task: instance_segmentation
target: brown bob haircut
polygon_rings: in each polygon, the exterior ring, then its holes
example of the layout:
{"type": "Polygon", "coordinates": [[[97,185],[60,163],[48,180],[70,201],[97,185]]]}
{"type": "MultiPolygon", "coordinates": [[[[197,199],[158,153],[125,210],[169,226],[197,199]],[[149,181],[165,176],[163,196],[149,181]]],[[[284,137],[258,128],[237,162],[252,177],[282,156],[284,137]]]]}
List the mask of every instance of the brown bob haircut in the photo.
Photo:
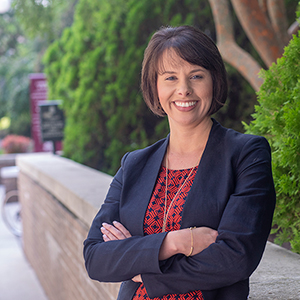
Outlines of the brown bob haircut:
{"type": "Polygon", "coordinates": [[[141,82],[141,88],[145,102],[152,111],[157,115],[162,116],[166,115],[162,108],[158,97],[157,86],[157,77],[160,61],[165,50],[170,49],[174,50],[177,55],[191,64],[200,66],[210,71],[213,82],[213,97],[211,107],[208,114],[211,115],[218,111],[224,104],[227,98],[228,87],[227,82],[227,75],[223,61],[218,49],[214,42],[200,30],[191,26],[181,26],[179,27],[163,27],[154,34],[150,40],[148,45],[144,53],[144,58],[142,67],[141,82]]]}

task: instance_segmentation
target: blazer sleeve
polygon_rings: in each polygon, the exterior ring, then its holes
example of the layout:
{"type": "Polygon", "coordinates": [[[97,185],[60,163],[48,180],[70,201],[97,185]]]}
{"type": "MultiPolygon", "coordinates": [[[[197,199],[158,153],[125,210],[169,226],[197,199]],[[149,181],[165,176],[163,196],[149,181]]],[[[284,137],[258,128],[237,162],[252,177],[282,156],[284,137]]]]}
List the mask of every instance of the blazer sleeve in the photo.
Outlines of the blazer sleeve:
{"type": "Polygon", "coordinates": [[[114,221],[120,221],[119,210],[120,199],[122,191],[123,173],[124,162],[126,158],[126,154],[122,160],[121,167],[112,181],[111,185],[104,203],[99,211],[93,221],[86,240],[84,242],[84,250],[83,248],[86,269],[91,278],[103,282],[118,282],[132,279],[136,275],[144,273],[162,273],[159,266],[158,255],[161,243],[165,237],[166,233],[144,236],[135,236],[122,240],[104,242],[102,237],[101,228],[103,221],[110,224],[114,221]]]}
{"type": "Polygon", "coordinates": [[[258,265],[263,253],[271,226],[275,203],[275,194],[271,168],[271,157],[269,143],[263,137],[253,137],[245,143],[235,164],[236,179],[234,192],[229,197],[221,218],[218,229],[218,237],[215,243],[211,245],[200,253],[191,257],[186,257],[182,255],[175,255],[161,264],[161,274],[152,274],[146,273],[142,274],[143,282],[150,298],[157,297],[170,293],[184,293],[195,290],[212,290],[231,285],[248,278],[258,265]]]}

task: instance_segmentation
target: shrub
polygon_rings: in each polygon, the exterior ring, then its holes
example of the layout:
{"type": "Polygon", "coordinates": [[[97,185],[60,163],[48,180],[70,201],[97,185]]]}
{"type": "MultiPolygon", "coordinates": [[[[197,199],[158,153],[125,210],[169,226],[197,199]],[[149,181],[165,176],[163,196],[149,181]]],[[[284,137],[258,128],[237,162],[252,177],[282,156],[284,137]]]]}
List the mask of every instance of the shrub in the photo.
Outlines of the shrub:
{"type": "Polygon", "coordinates": [[[251,122],[249,126],[245,125],[247,133],[263,135],[268,139],[272,150],[272,160],[273,174],[277,196],[277,203],[274,216],[274,226],[273,233],[276,233],[276,237],[275,242],[281,244],[285,242],[290,242],[293,251],[300,253],[300,133],[300,40],[299,36],[294,36],[290,43],[285,49],[283,57],[279,59],[272,65],[268,71],[262,71],[260,75],[264,78],[264,82],[258,93],[258,101],[260,105],[255,107],[254,121],[251,122]]]}
{"type": "Polygon", "coordinates": [[[23,136],[15,135],[7,135],[2,141],[2,147],[4,151],[4,153],[8,154],[11,153],[25,153],[29,151],[31,143],[31,139],[27,137],[23,136]]]}
{"type": "Polygon", "coordinates": [[[179,1],[167,0],[140,1],[136,0],[116,0],[108,1],[80,0],[77,5],[72,27],[66,29],[60,39],[55,41],[47,50],[44,57],[45,69],[48,78],[49,98],[63,100],[63,107],[66,117],[66,121],[64,145],[64,155],[69,158],[113,175],[119,166],[121,157],[125,152],[144,147],[167,135],[168,129],[166,119],[158,118],[151,113],[144,103],[140,89],[140,72],[144,50],[151,35],[163,24],[168,25],[190,24],[199,25],[198,20],[202,20],[202,30],[213,28],[213,23],[209,7],[204,3],[200,3],[190,0],[179,1]]]}

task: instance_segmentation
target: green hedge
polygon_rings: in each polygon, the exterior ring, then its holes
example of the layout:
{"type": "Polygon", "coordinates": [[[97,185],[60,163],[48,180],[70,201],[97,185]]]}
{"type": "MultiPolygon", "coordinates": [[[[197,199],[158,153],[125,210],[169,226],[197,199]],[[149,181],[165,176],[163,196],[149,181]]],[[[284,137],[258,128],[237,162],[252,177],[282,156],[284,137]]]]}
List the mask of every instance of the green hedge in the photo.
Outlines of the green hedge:
{"type": "Polygon", "coordinates": [[[140,90],[140,72],[144,50],[151,35],[162,25],[194,24],[199,26],[198,20],[200,20],[202,30],[209,30],[214,27],[209,5],[189,0],[180,1],[174,0],[154,0],[150,1],[130,0],[80,0],[77,6],[72,27],[68,28],[63,32],[63,36],[49,47],[44,57],[45,69],[48,78],[50,99],[62,99],[67,121],[65,132],[64,149],[64,155],[74,160],[109,173],[113,174],[119,166],[121,157],[125,152],[144,147],[165,136],[168,132],[168,126],[166,120],[153,115],[145,105],[140,90]]]}
{"type": "Polygon", "coordinates": [[[294,36],[290,43],[285,49],[284,55],[266,71],[262,71],[261,75],[264,79],[264,83],[261,87],[258,93],[258,101],[260,105],[255,107],[254,121],[249,126],[245,125],[247,133],[257,134],[265,136],[268,140],[272,148],[273,172],[274,179],[277,196],[277,203],[274,218],[274,227],[273,231],[277,237],[275,241],[281,244],[284,242],[290,242],[293,251],[300,253],[300,40],[299,36],[294,36]]]}

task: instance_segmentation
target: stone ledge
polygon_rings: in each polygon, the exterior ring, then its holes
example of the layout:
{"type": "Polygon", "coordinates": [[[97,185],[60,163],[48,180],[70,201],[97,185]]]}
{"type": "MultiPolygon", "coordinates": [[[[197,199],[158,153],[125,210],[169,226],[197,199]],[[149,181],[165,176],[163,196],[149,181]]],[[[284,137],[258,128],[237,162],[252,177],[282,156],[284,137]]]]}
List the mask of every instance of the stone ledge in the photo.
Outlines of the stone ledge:
{"type": "Polygon", "coordinates": [[[35,153],[31,154],[19,154],[16,158],[16,163],[22,173],[24,173],[38,183],[55,197],[78,218],[85,224],[89,226],[103,202],[107,193],[112,177],[106,174],[75,162],[65,158],[48,153],[35,153]]]}

